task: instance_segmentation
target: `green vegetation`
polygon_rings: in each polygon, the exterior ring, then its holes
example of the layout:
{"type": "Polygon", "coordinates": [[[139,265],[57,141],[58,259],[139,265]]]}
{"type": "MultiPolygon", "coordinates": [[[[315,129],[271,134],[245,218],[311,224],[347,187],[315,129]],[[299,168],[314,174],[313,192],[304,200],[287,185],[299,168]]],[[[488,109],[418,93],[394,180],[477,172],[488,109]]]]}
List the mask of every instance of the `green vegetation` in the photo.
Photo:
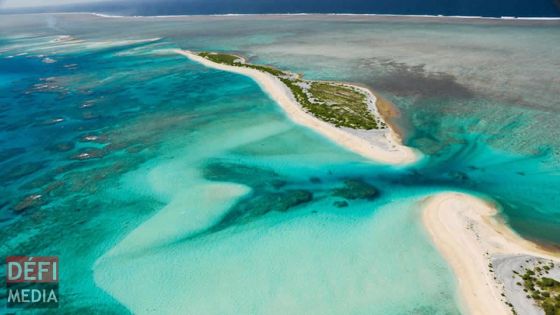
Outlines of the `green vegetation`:
{"type": "Polygon", "coordinates": [[[230,65],[234,65],[239,64],[234,61],[241,60],[243,60],[238,56],[237,56],[229,54],[216,53],[202,52],[198,54],[198,55],[211,61],[218,63],[230,65]]]}
{"type": "Polygon", "coordinates": [[[550,263],[550,265],[546,265],[543,267],[535,267],[534,270],[527,269],[523,275],[517,274],[523,281],[524,291],[528,293],[526,297],[533,299],[537,305],[539,305],[544,311],[546,315],[560,315],[560,281],[543,276],[548,273],[550,269],[554,267],[554,264],[550,263]]]}
{"type": "Polygon", "coordinates": [[[202,52],[197,54],[198,55],[209,60],[217,63],[229,65],[234,66],[241,66],[255,69],[260,71],[267,72],[273,75],[278,76],[286,75],[285,73],[275,68],[267,66],[257,65],[248,64],[243,62],[243,58],[239,56],[228,54],[208,52],[202,52]]]}
{"type": "Polygon", "coordinates": [[[313,112],[325,117],[332,118],[332,122],[336,124],[356,129],[377,129],[378,125],[376,117],[368,108],[366,95],[347,86],[329,83],[319,82],[313,82],[309,90],[310,94],[315,98],[319,100],[320,104],[315,104],[315,109],[313,112]]]}
{"type": "Polygon", "coordinates": [[[283,72],[282,71],[272,67],[259,65],[245,64],[244,66],[246,67],[255,69],[260,71],[267,72],[275,76],[286,76],[287,74],[283,72]]]}
{"type": "Polygon", "coordinates": [[[361,91],[348,85],[326,82],[303,80],[294,75],[269,66],[255,65],[242,62],[242,58],[238,56],[229,54],[206,52],[197,53],[198,55],[214,62],[229,65],[250,68],[269,73],[275,76],[289,88],[297,102],[307,111],[322,120],[333,124],[338,127],[346,127],[354,129],[363,129],[367,130],[384,128],[387,126],[382,122],[372,113],[368,107],[366,95],[361,91]]]}

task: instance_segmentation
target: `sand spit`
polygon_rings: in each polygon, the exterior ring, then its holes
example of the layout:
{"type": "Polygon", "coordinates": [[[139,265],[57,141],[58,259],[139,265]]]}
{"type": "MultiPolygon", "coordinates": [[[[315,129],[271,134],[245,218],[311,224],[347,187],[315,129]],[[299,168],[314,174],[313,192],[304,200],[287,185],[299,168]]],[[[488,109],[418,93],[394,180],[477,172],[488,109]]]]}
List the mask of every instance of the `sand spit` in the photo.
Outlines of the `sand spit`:
{"type": "MultiPolygon", "coordinates": [[[[255,80],[264,91],[278,104],[293,121],[316,131],[342,146],[369,159],[382,163],[394,165],[403,165],[415,162],[419,159],[420,155],[417,151],[401,144],[399,136],[390,128],[379,130],[358,130],[347,128],[338,128],[317,118],[305,111],[302,107],[294,98],[291,92],[279,79],[272,75],[258,70],[244,67],[231,66],[213,62],[187,50],[174,50],[174,52],[185,56],[194,61],[211,68],[240,74],[248,76],[255,80]]],[[[372,92],[362,87],[353,86],[363,91],[368,95],[371,109],[381,118],[375,107],[376,99],[372,92]]]]}
{"type": "Polygon", "coordinates": [[[495,207],[475,197],[460,193],[450,192],[429,197],[423,201],[423,222],[434,243],[451,266],[458,280],[458,286],[464,307],[469,314],[491,314],[495,315],[506,314],[512,314],[512,307],[505,303],[511,303],[518,314],[522,314],[520,309],[535,310],[533,301],[522,295],[506,294],[512,292],[511,284],[503,279],[507,269],[503,267],[513,262],[506,263],[504,259],[513,261],[520,255],[530,256],[534,259],[548,259],[553,261],[560,262],[560,252],[546,249],[517,235],[496,216],[497,212],[495,207]],[[492,263],[499,263],[500,268],[496,268],[492,263]]]}

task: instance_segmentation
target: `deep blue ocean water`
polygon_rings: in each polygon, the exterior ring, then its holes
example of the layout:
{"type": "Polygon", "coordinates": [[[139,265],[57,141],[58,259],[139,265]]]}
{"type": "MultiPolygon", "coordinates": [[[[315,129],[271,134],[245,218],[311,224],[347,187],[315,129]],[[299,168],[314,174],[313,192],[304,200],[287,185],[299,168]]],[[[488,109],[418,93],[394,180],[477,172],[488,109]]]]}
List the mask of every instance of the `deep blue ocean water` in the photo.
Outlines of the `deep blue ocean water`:
{"type": "Polygon", "coordinates": [[[338,13],[371,14],[424,15],[471,16],[500,17],[505,16],[528,17],[560,17],[560,4],[554,0],[515,0],[511,1],[457,0],[443,2],[436,0],[387,0],[367,1],[357,0],[337,1],[305,0],[301,1],[287,0],[263,0],[259,1],[239,0],[147,0],[134,1],[126,0],[124,1],[114,1],[52,8],[32,9],[34,11],[58,12],[62,11],[85,12],[100,12],[112,14],[149,16],[154,15],[216,14],[258,14],[281,13],[338,13]]]}
{"type": "Polygon", "coordinates": [[[244,20],[240,18],[105,19],[86,15],[14,17],[0,32],[0,179],[4,194],[0,195],[1,255],[60,255],[62,312],[145,313],[175,313],[187,310],[195,314],[252,313],[271,313],[281,309],[293,314],[306,312],[311,304],[317,313],[460,314],[453,277],[420,225],[418,202],[428,194],[450,190],[466,191],[497,201],[507,222],[523,236],[557,246],[560,242],[558,143],[555,126],[558,119],[557,86],[557,56],[552,49],[558,34],[558,25],[472,25],[396,21],[314,18],[244,20]],[[406,143],[420,150],[428,157],[421,163],[404,168],[393,168],[366,161],[305,128],[293,124],[250,78],[204,68],[168,51],[176,47],[239,52],[261,62],[304,73],[309,78],[354,81],[373,86],[403,111],[396,121],[404,131],[406,143]],[[498,63],[505,53],[515,54],[508,63],[498,63]],[[73,35],[77,41],[65,42],[61,35],[73,35]],[[450,58],[457,50],[463,53],[461,60],[450,58]],[[529,42],[520,48],[519,37],[529,42]],[[522,61],[538,56],[532,63],[522,61]]]}
{"type": "Polygon", "coordinates": [[[524,0],[518,0],[505,2],[501,1],[490,1],[476,0],[472,1],[458,0],[442,2],[437,0],[421,1],[402,0],[364,1],[357,0],[343,1],[329,1],[307,0],[303,1],[283,0],[267,0],[258,2],[245,0],[229,1],[213,0],[209,1],[165,1],[155,4],[148,1],[140,4],[136,2],[131,5],[132,9],[140,15],[200,14],[249,13],[348,13],[365,14],[369,13],[380,14],[425,15],[450,15],[498,17],[505,16],[560,16],[559,4],[549,0],[532,1],[524,0]]]}

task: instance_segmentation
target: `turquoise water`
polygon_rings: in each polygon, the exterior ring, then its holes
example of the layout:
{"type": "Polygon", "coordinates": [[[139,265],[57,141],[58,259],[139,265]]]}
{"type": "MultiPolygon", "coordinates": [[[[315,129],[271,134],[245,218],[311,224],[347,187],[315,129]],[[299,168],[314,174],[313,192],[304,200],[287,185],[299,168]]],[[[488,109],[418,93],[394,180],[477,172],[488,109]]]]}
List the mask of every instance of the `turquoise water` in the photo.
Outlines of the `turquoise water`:
{"type": "Polygon", "coordinates": [[[322,18],[254,18],[249,21],[233,18],[103,19],[84,15],[42,16],[4,18],[0,30],[0,143],[2,194],[0,201],[2,255],[60,255],[62,312],[227,314],[302,313],[341,314],[460,314],[452,273],[431,244],[420,223],[418,202],[429,194],[446,190],[463,190],[487,196],[499,202],[509,224],[524,236],[554,245],[560,243],[558,140],[554,126],[558,121],[558,58],[551,50],[559,34],[557,25],[475,25],[393,21],[329,20],[322,18]],[[403,169],[374,164],[291,122],[250,78],[208,69],[165,51],[173,47],[235,51],[315,78],[353,81],[370,85],[401,108],[401,116],[395,119],[406,135],[406,143],[426,153],[426,161],[403,169]],[[541,57],[533,63],[511,63],[472,69],[477,63],[489,64],[521,36],[532,42],[512,52],[512,60],[527,60],[536,55],[541,57]],[[71,35],[84,42],[55,43],[56,35],[71,35]],[[463,50],[465,58],[454,62],[441,56],[463,50]],[[433,45],[427,47],[417,40],[420,34],[433,45]],[[329,45],[328,37],[347,45],[329,45]],[[410,46],[424,52],[411,54],[410,46]],[[47,57],[57,62],[43,63],[47,57]],[[317,30],[312,36],[304,31],[317,30]]]}

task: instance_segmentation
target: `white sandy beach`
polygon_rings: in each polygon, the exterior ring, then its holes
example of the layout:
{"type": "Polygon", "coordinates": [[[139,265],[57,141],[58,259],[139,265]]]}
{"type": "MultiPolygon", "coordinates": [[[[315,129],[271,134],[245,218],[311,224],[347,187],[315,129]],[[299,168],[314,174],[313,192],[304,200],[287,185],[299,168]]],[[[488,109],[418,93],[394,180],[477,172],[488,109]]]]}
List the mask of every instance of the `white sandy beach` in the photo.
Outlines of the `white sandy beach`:
{"type": "Polygon", "coordinates": [[[509,254],[515,255],[524,254],[559,261],[560,253],[545,249],[517,235],[496,216],[497,212],[496,208],[481,199],[462,193],[448,192],[429,197],[424,201],[423,222],[434,243],[451,266],[458,280],[458,286],[464,307],[469,314],[489,314],[496,315],[513,313],[503,300],[501,284],[494,280],[495,275],[489,270],[490,259],[496,255],[509,254]]]}
{"type": "MultiPolygon", "coordinates": [[[[492,315],[511,314],[512,312],[503,295],[503,285],[495,280],[496,275],[489,268],[493,258],[499,255],[525,255],[556,260],[560,260],[560,253],[550,251],[522,238],[516,234],[496,216],[497,212],[496,208],[482,200],[466,194],[451,192],[428,197],[423,203],[423,222],[434,243],[452,268],[456,276],[463,307],[468,314],[492,315]]],[[[417,161],[421,155],[416,151],[401,144],[398,136],[392,129],[366,131],[347,128],[338,128],[320,120],[305,111],[282,82],[272,75],[254,69],[231,66],[215,63],[188,51],[176,50],[175,52],[211,68],[242,74],[253,78],[270,97],[279,104],[292,120],[297,123],[313,129],[339,144],[372,160],[393,165],[401,165],[417,161]]],[[[368,89],[357,87],[369,95],[370,109],[379,116],[376,106],[376,98],[368,89]]]]}
{"type": "MultiPolygon", "coordinates": [[[[248,76],[255,80],[259,85],[275,102],[281,106],[286,113],[294,122],[313,129],[335,142],[369,159],[382,163],[394,165],[402,165],[412,163],[418,160],[420,156],[418,152],[401,144],[399,137],[389,128],[385,130],[353,130],[349,128],[338,128],[317,118],[306,112],[294,98],[287,87],[273,75],[250,68],[232,66],[216,63],[185,50],[175,50],[175,52],[185,56],[192,60],[211,68],[232,72],[248,76]]],[[[356,87],[366,92],[375,104],[375,96],[367,89],[356,87]]]]}

